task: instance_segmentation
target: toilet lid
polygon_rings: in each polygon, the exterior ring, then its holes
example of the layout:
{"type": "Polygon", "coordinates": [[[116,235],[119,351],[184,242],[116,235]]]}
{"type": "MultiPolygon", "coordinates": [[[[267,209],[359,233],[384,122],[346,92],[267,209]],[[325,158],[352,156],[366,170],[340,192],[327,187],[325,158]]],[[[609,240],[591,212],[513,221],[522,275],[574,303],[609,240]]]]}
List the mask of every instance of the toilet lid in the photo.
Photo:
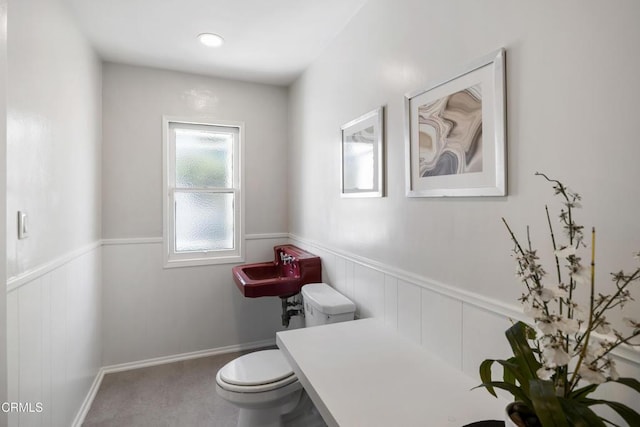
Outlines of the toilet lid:
{"type": "Polygon", "coordinates": [[[263,350],[244,355],[228,363],[221,369],[219,373],[222,380],[230,384],[242,386],[252,386],[272,383],[294,375],[293,370],[283,355],[280,350],[263,350]]]}

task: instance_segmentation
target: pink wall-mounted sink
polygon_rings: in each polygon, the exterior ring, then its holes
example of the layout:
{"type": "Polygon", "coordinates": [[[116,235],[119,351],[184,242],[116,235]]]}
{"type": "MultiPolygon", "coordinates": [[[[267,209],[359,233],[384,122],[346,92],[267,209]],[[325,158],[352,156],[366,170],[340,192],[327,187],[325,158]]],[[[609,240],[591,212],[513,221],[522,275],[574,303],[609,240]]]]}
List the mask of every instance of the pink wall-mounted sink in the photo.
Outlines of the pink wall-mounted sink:
{"type": "Polygon", "coordinates": [[[280,245],[274,247],[274,260],[269,262],[246,264],[233,267],[232,272],[234,281],[245,297],[277,296],[283,298],[287,298],[300,292],[301,287],[308,283],[321,282],[321,262],[319,257],[292,245],[280,245]]]}

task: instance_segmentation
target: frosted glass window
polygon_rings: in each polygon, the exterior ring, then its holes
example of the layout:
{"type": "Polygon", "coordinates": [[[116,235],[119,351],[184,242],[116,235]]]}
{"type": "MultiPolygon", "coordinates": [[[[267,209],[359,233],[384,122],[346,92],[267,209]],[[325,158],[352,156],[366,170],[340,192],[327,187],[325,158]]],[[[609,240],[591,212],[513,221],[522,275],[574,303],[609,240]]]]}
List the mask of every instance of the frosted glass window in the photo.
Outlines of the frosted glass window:
{"type": "Polygon", "coordinates": [[[241,177],[241,139],[243,127],[241,123],[197,122],[174,120],[165,117],[163,121],[165,150],[164,162],[165,192],[164,201],[165,235],[165,267],[241,262],[243,256],[241,177]]]}
{"type": "Polygon", "coordinates": [[[175,243],[177,252],[190,251],[210,251],[224,249],[234,249],[234,222],[233,207],[234,195],[230,193],[211,193],[189,192],[185,193],[175,192],[175,243]]]}
{"type": "Polygon", "coordinates": [[[233,135],[221,132],[184,129],[175,129],[176,149],[175,165],[176,173],[176,187],[186,188],[193,187],[231,187],[233,178],[233,135]]]}

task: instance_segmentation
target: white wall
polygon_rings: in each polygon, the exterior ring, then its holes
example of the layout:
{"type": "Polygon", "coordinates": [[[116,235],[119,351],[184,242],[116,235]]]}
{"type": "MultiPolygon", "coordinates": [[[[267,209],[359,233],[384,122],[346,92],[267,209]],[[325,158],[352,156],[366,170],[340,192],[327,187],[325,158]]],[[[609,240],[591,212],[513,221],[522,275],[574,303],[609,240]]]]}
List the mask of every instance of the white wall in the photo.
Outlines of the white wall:
{"type": "MultiPolygon", "coordinates": [[[[290,231],[300,243],[327,254],[324,267],[330,281],[356,300],[361,315],[393,319],[392,325],[415,340],[429,346],[453,364],[473,376],[481,359],[506,355],[502,333],[508,316],[520,313],[515,301],[522,291],[514,277],[515,265],[510,253],[512,246],[500,218],[505,216],[520,234],[531,223],[534,244],[550,252],[544,213],[545,202],[555,211],[560,207],[549,184],[533,174],[538,170],[560,179],[582,194],[584,209],[577,213],[580,223],[598,228],[597,262],[599,289],[611,290],[608,272],[636,267],[632,254],[640,249],[637,186],[640,176],[636,161],[640,154],[635,113],[640,92],[640,58],[635,53],[640,35],[640,3],[628,0],[616,2],[615,7],[599,1],[544,1],[538,2],[438,0],[370,0],[341,34],[292,86],[290,97],[290,231]],[[403,94],[428,87],[429,82],[444,79],[464,69],[466,65],[503,46],[507,50],[508,196],[502,198],[406,199],[403,94]],[[344,199],[340,197],[340,126],[380,105],[386,105],[387,197],[375,199],[344,199]]],[[[624,360],[626,372],[640,377],[640,357],[633,351],[624,360]]],[[[640,312],[639,301],[626,307],[627,313],[640,312]]]]}
{"type": "Polygon", "coordinates": [[[8,158],[7,199],[9,216],[7,220],[8,272],[10,277],[19,275],[64,253],[94,242],[100,238],[100,63],[63,5],[56,1],[33,0],[19,1],[10,2],[8,58],[9,63],[8,120],[8,158]],[[28,212],[31,237],[24,240],[17,240],[16,214],[19,210],[28,212]]]}
{"type": "Polygon", "coordinates": [[[599,1],[527,2],[401,1],[371,0],[327,51],[293,86],[290,106],[291,122],[290,232],[495,298],[512,301],[520,289],[511,286],[514,267],[508,253],[511,246],[499,217],[504,216],[520,231],[529,222],[544,240],[544,203],[551,200],[551,186],[532,175],[539,170],[564,180],[584,196],[585,209],[578,214],[587,225],[595,224],[600,235],[599,264],[603,272],[631,265],[640,223],[636,222],[638,169],[633,162],[640,152],[632,110],[640,90],[636,77],[640,61],[632,52],[640,32],[633,22],[640,14],[638,2],[620,1],[614,9],[599,1]],[[403,95],[462,69],[468,63],[504,45],[507,50],[509,193],[507,198],[407,199],[404,195],[403,95]],[[382,199],[340,199],[339,194],[339,155],[340,125],[379,105],[387,105],[387,172],[389,197],[382,199]]]}
{"type": "Polygon", "coordinates": [[[103,92],[103,233],[106,245],[104,249],[104,364],[109,365],[271,339],[280,326],[279,298],[246,299],[242,297],[232,280],[231,265],[169,269],[162,269],[162,116],[199,117],[245,122],[245,200],[248,261],[263,261],[273,258],[272,246],[282,242],[287,230],[287,90],[281,87],[240,82],[105,62],[103,92]]]}
{"type": "Polygon", "coordinates": [[[70,425],[82,403],[101,364],[100,319],[100,207],[101,75],[100,62],[76,26],[65,7],[57,0],[9,0],[8,31],[7,172],[7,253],[8,263],[7,312],[9,400],[44,404],[43,413],[10,414],[11,425],[70,425]],[[16,214],[19,209],[29,214],[30,236],[24,240],[17,240],[16,214]]]}
{"type": "Polygon", "coordinates": [[[287,232],[287,203],[286,180],[288,151],[287,146],[287,90],[281,87],[210,78],[190,74],[110,63],[104,63],[103,106],[103,121],[104,126],[103,171],[103,238],[162,237],[162,115],[241,121],[245,123],[245,151],[246,233],[287,232]]]}

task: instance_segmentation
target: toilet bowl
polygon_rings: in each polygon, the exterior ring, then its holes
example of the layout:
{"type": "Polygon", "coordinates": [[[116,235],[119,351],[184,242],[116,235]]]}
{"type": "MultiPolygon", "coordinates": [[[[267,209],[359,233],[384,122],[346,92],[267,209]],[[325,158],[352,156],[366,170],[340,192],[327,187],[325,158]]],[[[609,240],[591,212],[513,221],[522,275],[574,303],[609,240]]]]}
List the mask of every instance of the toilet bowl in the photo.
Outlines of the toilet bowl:
{"type": "MultiPolygon", "coordinates": [[[[279,349],[257,351],[241,356],[228,363],[217,372],[216,379],[216,388],[218,395],[239,408],[238,427],[266,427],[297,426],[312,427],[325,425],[294,373],[290,365],[279,349]]],[[[315,283],[302,286],[302,292],[305,316],[305,327],[344,321],[353,320],[355,311],[355,304],[325,283],[315,283]]]]}
{"type": "Polygon", "coordinates": [[[216,390],[221,397],[240,408],[238,426],[246,427],[253,426],[281,426],[281,416],[292,411],[298,404],[303,390],[301,385],[290,366],[280,351],[275,349],[259,351],[247,354],[233,360],[220,369],[216,376],[216,390]]]}

